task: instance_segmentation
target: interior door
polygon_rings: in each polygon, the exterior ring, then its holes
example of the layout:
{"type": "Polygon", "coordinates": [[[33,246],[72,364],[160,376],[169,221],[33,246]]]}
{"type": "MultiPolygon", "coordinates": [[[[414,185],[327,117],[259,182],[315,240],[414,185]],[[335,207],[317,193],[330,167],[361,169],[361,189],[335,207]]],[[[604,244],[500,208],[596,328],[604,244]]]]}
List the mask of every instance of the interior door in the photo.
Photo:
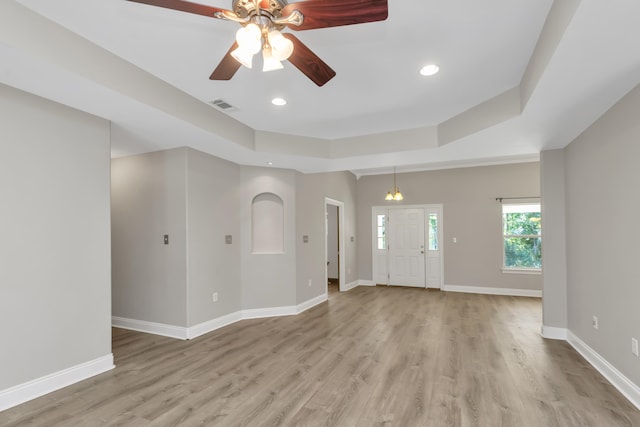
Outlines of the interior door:
{"type": "Polygon", "coordinates": [[[425,213],[423,208],[403,208],[399,209],[389,209],[388,224],[389,281],[390,285],[421,287],[426,287],[425,270],[425,213]]]}

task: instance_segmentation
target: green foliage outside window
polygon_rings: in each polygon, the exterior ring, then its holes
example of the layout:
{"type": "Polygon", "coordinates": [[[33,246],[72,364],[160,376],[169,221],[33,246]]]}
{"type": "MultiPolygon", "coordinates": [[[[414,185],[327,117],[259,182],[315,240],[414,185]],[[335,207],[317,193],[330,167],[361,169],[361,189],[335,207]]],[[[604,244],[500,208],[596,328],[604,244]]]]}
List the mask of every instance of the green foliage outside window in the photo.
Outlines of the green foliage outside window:
{"type": "Polygon", "coordinates": [[[522,212],[522,207],[519,208],[520,212],[510,212],[507,206],[503,211],[504,243],[504,263],[506,268],[528,268],[537,269],[541,268],[542,264],[541,229],[541,217],[538,207],[536,211],[522,212]]]}
{"type": "Polygon", "coordinates": [[[437,214],[429,214],[428,227],[429,225],[429,250],[435,251],[438,250],[437,231],[437,214]]]}

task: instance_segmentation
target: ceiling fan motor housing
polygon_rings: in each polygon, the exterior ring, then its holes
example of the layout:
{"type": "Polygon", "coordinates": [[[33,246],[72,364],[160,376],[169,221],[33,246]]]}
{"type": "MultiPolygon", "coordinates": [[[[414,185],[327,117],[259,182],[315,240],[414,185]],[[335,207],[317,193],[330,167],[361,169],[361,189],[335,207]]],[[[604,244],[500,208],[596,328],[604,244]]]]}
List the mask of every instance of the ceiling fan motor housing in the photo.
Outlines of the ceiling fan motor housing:
{"type": "MultiPolygon", "coordinates": [[[[282,15],[282,10],[287,4],[287,0],[257,0],[258,6],[261,10],[261,13],[266,12],[274,18],[280,18],[282,15]]],[[[248,16],[257,15],[256,4],[256,0],[233,0],[232,9],[239,17],[244,18],[248,16]]]]}

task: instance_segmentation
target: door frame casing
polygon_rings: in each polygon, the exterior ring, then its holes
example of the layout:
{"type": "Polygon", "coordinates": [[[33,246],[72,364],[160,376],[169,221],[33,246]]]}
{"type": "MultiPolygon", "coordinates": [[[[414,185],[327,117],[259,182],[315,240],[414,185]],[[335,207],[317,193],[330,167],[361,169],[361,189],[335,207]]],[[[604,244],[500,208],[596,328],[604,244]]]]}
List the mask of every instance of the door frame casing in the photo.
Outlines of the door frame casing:
{"type": "MultiPolygon", "coordinates": [[[[439,287],[426,288],[433,289],[443,289],[444,285],[444,246],[443,231],[444,225],[443,204],[404,204],[395,206],[384,205],[372,206],[371,220],[372,218],[371,236],[372,252],[371,250],[372,262],[372,280],[376,282],[375,274],[376,268],[377,235],[376,232],[376,215],[382,211],[386,212],[387,218],[389,210],[398,209],[412,209],[437,210],[438,214],[438,240],[440,255],[440,279],[439,287]]],[[[387,250],[386,268],[387,274],[387,280],[384,284],[389,285],[389,280],[388,275],[389,271],[388,248],[387,250]]],[[[425,221],[425,242],[428,242],[428,228],[425,221]]],[[[426,265],[427,250],[425,250],[425,269],[426,265]]],[[[425,276],[425,284],[426,282],[426,274],[425,276]]]]}
{"type": "Polygon", "coordinates": [[[345,223],[344,202],[325,197],[324,202],[325,228],[325,237],[324,241],[325,251],[324,269],[325,273],[324,281],[325,285],[325,293],[328,293],[328,269],[326,268],[328,260],[328,233],[327,210],[328,206],[336,206],[338,209],[338,243],[339,283],[339,290],[344,292],[345,288],[346,262],[345,261],[345,223]]]}

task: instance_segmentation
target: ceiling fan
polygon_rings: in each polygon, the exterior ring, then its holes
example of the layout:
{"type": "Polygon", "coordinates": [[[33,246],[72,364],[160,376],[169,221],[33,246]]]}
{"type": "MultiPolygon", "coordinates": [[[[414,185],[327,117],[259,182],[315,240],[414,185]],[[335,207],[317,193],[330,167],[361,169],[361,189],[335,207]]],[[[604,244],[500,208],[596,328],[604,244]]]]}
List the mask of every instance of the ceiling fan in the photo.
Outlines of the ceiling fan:
{"type": "Polygon", "coordinates": [[[254,54],[262,50],[263,58],[263,72],[282,68],[281,61],[288,60],[318,86],[322,86],[337,74],[293,34],[279,32],[286,27],[292,30],[306,30],[365,23],[385,20],[388,15],[387,0],[310,0],[289,4],[284,0],[232,0],[232,11],[211,6],[180,0],[127,0],[131,1],[240,23],[242,27],[236,34],[236,40],[211,75],[210,80],[230,80],[242,64],[251,68],[251,60],[254,54]]]}

